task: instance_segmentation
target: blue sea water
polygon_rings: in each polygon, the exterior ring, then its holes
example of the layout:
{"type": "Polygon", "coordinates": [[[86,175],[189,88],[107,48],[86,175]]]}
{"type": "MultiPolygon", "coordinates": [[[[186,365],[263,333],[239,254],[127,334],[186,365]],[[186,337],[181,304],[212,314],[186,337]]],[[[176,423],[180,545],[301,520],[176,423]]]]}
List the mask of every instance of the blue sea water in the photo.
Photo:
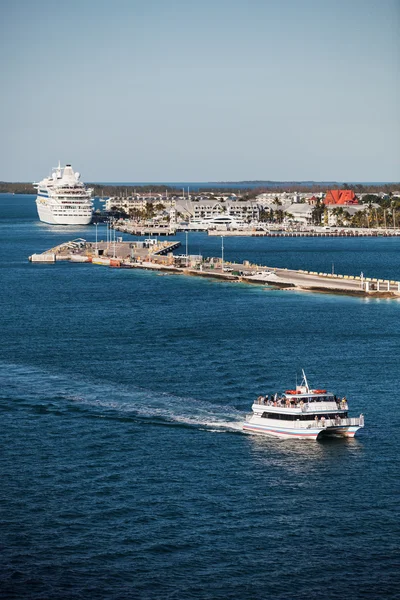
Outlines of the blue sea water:
{"type": "MultiPolygon", "coordinates": [[[[78,236],[94,240],[94,227],[72,228],[48,226],[38,222],[32,196],[1,196],[0,201],[0,273],[1,373],[0,597],[22,599],[228,599],[399,598],[398,462],[400,302],[271,290],[255,286],[78,264],[33,265],[26,257],[78,236]],[[286,441],[243,434],[240,426],[256,394],[291,388],[303,367],[312,385],[349,397],[352,415],[365,414],[366,427],[355,440],[286,441]]],[[[329,271],[333,262],[337,272],[399,278],[400,239],[337,239],[225,238],[224,257],[277,266],[329,271]]],[[[209,255],[219,254],[221,240],[200,233],[189,235],[189,251],[209,255]]]]}

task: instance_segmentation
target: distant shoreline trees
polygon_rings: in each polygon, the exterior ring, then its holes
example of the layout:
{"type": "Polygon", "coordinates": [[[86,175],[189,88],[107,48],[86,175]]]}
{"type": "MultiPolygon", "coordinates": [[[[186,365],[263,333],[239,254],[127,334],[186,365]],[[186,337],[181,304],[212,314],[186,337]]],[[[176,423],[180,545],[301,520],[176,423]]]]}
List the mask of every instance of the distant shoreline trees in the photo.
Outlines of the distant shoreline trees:
{"type": "MultiPolygon", "coordinates": [[[[261,184],[255,188],[243,188],[225,187],[216,183],[215,187],[203,188],[202,191],[210,193],[235,193],[240,196],[239,200],[252,200],[258,195],[265,192],[284,192],[313,193],[317,194],[322,192],[325,193],[327,189],[351,189],[357,194],[369,194],[373,195],[382,194],[389,196],[400,189],[400,183],[391,183],[378,185],[356,184],[352,185],[346,184],[340,184],[334,185],[322,182],[309,184],[290,182],[286,183],[282,182],[278,184],[261,184]]],[[[152,192],[159,194],[163,194],[167,191],[170,195],[178,195],[182,194],[182,188],[162,185],[140,185],[136,184],[128,185],[111,185],[92,183],[85,184],[94,189],[94,196],[100,197],[118,196],[116,197],[131,196],[134,192],[142,194],[152,192]]],[[[36,191],[31,182],[0,182],[0,193],[31,194],[36,194],[36,191]]]]}

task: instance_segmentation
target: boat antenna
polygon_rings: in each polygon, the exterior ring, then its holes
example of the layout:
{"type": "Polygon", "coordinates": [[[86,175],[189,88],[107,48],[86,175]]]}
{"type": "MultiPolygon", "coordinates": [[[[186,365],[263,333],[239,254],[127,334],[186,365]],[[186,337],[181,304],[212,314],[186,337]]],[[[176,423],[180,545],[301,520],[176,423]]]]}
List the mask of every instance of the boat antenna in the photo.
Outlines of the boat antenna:
{"type": "Polygon", "coordinates": [[[310,392],[309,387],[307,379],[305,374],[304,369],[302,369],[303,379],[305,385],[308,393],[310,392]]]}

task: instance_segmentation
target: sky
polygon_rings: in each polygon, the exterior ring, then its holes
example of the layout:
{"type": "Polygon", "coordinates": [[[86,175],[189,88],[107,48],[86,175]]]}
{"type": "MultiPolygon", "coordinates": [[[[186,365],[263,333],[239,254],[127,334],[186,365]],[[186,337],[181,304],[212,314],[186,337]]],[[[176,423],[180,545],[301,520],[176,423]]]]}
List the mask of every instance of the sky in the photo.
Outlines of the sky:
{"type": "Polygon", "coordinates": [[[140,182],[277,180],[282,181],[400,181],[400,0],[70,0],[66,3],[47,0],[1,0],[0,5],[0,181],[38,181],[60,161],[81,172],[83,181],[140,182]]]}

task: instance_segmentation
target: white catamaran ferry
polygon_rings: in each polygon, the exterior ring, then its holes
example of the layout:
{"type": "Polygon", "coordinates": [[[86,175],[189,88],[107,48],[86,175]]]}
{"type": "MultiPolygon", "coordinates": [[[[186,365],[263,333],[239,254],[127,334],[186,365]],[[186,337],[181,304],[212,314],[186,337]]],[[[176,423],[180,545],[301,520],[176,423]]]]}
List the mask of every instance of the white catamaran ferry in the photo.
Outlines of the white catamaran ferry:
{"type": "Polygon", "coordinates": [[[356,431],[364,426],[364,418],[362,414],[356,418],[348,418],[348,403],[346,398],[340,398],[322,389],[310,389],[303,369],[303,381],[293,390],[288,390],[282,394],[259,396],[252,406],[253,413],[247,416],[242,429],[255,433],[286,438],[292,438],[319,439],[323,436],[335,436],[354,437],[356,431]]]}
{"type": "Polygon", "coordinates": [[[38,183],[33,184],[37,191],[37,195],[36,202],[39,218],[43,222],[52,224],[67,225],[86,225],[91,222],[93,213],[93,203],[91,198],[93,190],[86,187],[80,180],[80,174],[74,171],[69,163],[62,169],[59,162],[58,167],[54,168],[50,177],[45,178],[38,183]]]}

